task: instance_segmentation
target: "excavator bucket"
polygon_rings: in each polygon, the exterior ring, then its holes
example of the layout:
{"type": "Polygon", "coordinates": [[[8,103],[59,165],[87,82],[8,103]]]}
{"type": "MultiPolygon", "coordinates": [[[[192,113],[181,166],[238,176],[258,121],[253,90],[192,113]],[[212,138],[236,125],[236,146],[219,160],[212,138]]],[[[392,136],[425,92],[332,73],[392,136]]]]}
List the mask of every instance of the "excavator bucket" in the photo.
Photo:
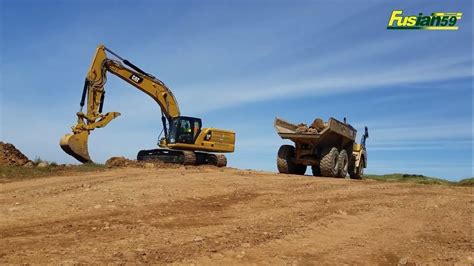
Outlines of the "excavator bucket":
{"type": "Polygon", "coordinates": [[[92,162],[89,155],[88,150],[88,139],[89,131],[84,131],[79,133],[73,134],[67,134],[61,138],[60,143],[61,148],[68,154],[72,156],[81,162],[84,163],[92,162]]]}

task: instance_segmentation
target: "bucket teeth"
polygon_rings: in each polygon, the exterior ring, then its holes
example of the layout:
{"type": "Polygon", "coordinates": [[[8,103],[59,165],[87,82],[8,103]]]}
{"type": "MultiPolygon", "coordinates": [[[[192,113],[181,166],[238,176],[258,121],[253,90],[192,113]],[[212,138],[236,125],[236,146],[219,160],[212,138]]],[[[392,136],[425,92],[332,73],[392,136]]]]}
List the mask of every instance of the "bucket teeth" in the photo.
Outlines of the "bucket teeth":
{"type": "Polygon", "coordinates": [[[68,154],[72,156],[80,162],[85,163],[92,162],[89,155],[88,150],[88,139],[89,131],[85,131],[75,134],[67,134],[61,138],[60,143],[61,148],[68,154]]]}

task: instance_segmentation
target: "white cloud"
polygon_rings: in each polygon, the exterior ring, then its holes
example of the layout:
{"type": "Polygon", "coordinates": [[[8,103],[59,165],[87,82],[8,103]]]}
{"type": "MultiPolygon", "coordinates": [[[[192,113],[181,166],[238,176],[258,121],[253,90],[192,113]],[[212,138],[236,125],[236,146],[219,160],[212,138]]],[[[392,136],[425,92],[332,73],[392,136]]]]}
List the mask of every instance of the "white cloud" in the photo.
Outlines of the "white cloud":
{"type": "Polygon", "coordinates": [[[398,65],[389,69],[377,69],[377,67],[366,67],[362,69],[357,69],[342,71],[335,71],[320,77],[316,72],[314,76],[303,79],[279,78],[261,80],[227,81],[226,84],[202,85],[194,87],[188,87],[178,93],[180,101],[185,110],[196,112],[203,112],[231,106],[237,106],[248,103],[283,98],[288,99],[306,96],[330,95],[361,90],[375,89],[404,84],[440,81],[473,76],[470,68],[461,66],[452,66],[465,61],[464,57],[442,61],[426,61],[419,63],[413,63],[402,66],[398,65]],[[200,100],[196,101],[197,96],[200,100]]]}

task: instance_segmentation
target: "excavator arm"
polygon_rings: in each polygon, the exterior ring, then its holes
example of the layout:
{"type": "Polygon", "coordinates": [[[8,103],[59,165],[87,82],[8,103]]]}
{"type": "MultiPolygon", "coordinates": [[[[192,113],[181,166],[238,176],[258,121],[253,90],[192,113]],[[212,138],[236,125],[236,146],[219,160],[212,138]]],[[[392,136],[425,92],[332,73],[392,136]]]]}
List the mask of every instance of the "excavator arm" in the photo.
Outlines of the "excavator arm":
{"type": "Polygon", "coordinates": [[[86,77],[80,104],[80,109],[77,115],[77,122],[72,128],[72,133],[65,135],[60,141],[60,146],[64,151],[78,160],[84,163],[91,161],[88,151],[88,136],[93,129],[105,127],[112,120],[121,114],[117,112],[109,112],[102,114],[105,94],[104,86],[107,79],[107,72],[112,73],[148,95],[160,106],[162,114],[162,118],[165,134],[167,134],[166,121],[170,121],[174,118],[180,116],[178,104],[172,92],[162,81],[147,73],[121,57],[114,53],[103,45],[99,45],[97,49],[90,68],[86,77]],[[107,52],[115,56],[119,60],[107,58],[107,52]],[[84,104],[87,104],[85,114],[83,111],[84,104]]]}

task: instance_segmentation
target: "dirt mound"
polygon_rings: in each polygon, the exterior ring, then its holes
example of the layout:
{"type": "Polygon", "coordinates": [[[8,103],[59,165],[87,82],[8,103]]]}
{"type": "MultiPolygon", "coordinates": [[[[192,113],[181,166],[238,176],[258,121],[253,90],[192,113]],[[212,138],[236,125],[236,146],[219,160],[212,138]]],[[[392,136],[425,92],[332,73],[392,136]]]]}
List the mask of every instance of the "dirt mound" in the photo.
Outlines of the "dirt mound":
{"type": "Polygon", "coordinates": [[[26,156],[20,151],[12,144],[8,143],[5,143],[0,141],[0,165],[22,166],[30,161],[27,156],[26,156]]]}
{"type": "Polygon", "coordinates": [[[160,161],[141,161],[133,160],[123,157],[110,157],[105,163],[106,166],[110,168],[121,167],[129,167],[150,168],[156,167],[163,168],[178,168],[182,165],[176,164],[164,163],[160,161]]]}
{"type": "Polygon", "coordinates": [[[131,160],[124,157],[110,157],[105,163],[106,166],[111,167],[132,167],[141,166],[139,162],[137,161],[131,160]]]}

